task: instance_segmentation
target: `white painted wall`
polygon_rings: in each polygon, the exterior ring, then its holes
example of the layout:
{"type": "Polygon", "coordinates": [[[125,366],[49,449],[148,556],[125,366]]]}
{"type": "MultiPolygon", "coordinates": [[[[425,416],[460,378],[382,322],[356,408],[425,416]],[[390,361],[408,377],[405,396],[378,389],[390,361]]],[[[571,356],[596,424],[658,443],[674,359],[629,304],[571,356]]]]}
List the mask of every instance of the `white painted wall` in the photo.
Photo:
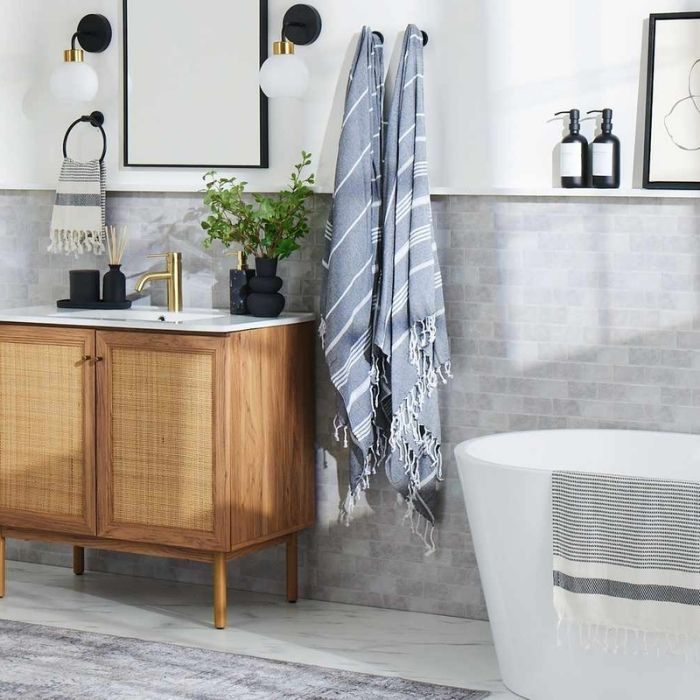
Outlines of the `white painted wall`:
{"type": "MultiPolygon", "coordinates": [[[[270,101],[270,169],[239,171],[252,189],[269,190],[282,186],[301,147],[315,154],[321,192],[330,190],[347,69],[359,27],[365,22],[385,34],[387,58],[394,56],[403,27],[411,20],[429,32],[430,40],[425,52],[432,184],[436,192],[481,193],[512,191],[544,193],[551,189],[553,149],[561,137],[561,123],[547,121],[555,110],[577,106],[582,110],[608,106],[615,110],[614,130],[622,140],[622,188],[639,186],[643,125],[646,24],[648,13],[698,9],[687,0],[379,0],[311,0],[323,16],[323,33],[314,45],[297,49],[311,67],[312,87],[304,102],[270,101]]],[[[72,118],[95,107],[105,112],[108,138],[108,188],[122,190],[197,190],[202,184],[199,170],[123,168],[119,135],[121,119],[121,1],[111,0],[0,0],[0,188],[54,188],[59,165],[61,138],[72,118]],[[113,44],[104,54],[87,56],[100,75],[100,90],[93,106],[60,106],[48,92],[48,77],[82,14],[100,11],[111,19],[116,30],[113,44]]],[[[282,15],[293,0],[270,0],[270,38],[278,35],[282,15]]],[[[202,114],[202,129],[225,128],[212,114],[202,114]]],[[[593,135],[594,122],[585,122],[585,135],[593,135]]],[[[96,137],[86,126],[82,141],[96,137]]]]}

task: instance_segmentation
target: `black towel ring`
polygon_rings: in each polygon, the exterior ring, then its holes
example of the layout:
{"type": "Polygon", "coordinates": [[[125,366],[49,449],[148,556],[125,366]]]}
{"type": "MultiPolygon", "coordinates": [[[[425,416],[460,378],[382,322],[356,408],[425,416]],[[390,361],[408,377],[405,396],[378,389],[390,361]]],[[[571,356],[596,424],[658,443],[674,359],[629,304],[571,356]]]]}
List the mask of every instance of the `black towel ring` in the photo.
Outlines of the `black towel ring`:
{"type": "Polygon", "coordinates": [[[102,112],[98,111],[94,111],[89,115],[83,115],[71,123],[64,136],[62,149],[64,158],[67,158],[67,149],[66,151],[68,137],[72,129],[78,124],[82,122],[87,122],[92,126],[98,128],[101,133],[103,140],[103,149],[99,161],[103,162],[106,154],[107,146],[106,135],[102,126],[104,122],[104,116],[102,112]]]}

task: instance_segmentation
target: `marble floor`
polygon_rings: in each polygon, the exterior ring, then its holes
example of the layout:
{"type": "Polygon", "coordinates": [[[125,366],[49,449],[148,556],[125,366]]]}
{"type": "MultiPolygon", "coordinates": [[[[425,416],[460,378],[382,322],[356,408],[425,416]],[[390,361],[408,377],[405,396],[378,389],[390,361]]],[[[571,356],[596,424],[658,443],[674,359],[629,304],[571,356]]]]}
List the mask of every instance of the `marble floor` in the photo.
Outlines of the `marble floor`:
{"type": "Polygon", "coordinates": [[[223,631],[214,630],[211,623],[211,591],[210,587],[91,572],[76,578],[69,569],[11,561],[7,563],[7,596],[0,600],[0,618],[204,648],[275,659],[492,691],[492,700],[512,700],[518,697],[508,692],[500,681],[497,663],[487,623],[448,617],[307,600],[291,605],[279,597],[231,590],[229,594],[229,627],[223,631]]]}

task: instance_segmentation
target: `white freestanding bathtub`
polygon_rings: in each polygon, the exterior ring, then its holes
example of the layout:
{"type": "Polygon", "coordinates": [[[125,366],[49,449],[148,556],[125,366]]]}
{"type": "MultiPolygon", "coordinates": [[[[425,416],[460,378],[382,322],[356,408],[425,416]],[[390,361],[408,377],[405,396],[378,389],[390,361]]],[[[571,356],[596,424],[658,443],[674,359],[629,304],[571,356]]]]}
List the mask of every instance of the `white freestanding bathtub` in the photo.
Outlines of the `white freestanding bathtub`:
{"type": "Polygon", "coordinates": [[[570,470],[700,480],[700,435],[618,430],[547,430],[493,435],[463,442],[455,450],[468,516],[502,677],[509,690],[530,700],[700,700],[700,661],[679,655],[608,653],[599,647],[586,648],[573,639],[557,645],[557,622],[552,603],[551,471],[570,470]]]}

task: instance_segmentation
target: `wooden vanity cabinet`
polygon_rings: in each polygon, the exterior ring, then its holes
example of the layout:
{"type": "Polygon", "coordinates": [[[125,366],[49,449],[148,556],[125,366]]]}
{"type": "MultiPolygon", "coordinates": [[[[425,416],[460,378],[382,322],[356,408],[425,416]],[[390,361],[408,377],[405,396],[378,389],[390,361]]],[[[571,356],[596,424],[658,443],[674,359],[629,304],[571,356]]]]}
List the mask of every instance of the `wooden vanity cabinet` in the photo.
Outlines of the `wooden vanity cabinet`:
{"type": "MultiPolygon", "coordinates": [[[[297,532],[313,524],[315,513],[314,458],[313,323],[307,322],[213,335],[90,329],[0,324],[0,557],[4,557],[5,537],[70,543],[74,545],[74,571],[83,573],[85,547],[194,559],[214,564],[215,626],[226,626],[226,560],[281,542],[287,545],[288,599],[296,600],[297,532]]],[[[4,595],[4,560],[0,572],[0,595],[4,595]]]]}

